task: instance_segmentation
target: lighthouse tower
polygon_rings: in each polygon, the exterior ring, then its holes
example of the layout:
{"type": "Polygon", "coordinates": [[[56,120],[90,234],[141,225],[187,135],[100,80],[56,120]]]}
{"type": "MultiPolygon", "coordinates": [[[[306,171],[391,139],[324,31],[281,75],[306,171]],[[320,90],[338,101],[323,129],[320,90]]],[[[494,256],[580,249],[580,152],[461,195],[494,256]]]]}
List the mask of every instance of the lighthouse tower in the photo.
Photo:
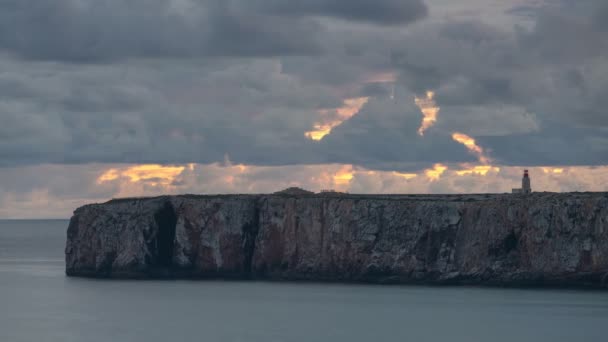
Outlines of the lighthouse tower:
{"type": "Polygon", "coordinates": [[[522,180],[522,192],[526,194],[528,194],[532,192],[531,188],[531,184],[528,170],[524,170],[524,174],[522,180]]]}
{"type": "Polygon", "coordinates": [[[529,194],[532,192],[531,187],[531,183],[528,170],[524,170],[524,174],[522,180],[522,187],[520,188],[512,189],[512,193],[515,194],[529,194]]]}

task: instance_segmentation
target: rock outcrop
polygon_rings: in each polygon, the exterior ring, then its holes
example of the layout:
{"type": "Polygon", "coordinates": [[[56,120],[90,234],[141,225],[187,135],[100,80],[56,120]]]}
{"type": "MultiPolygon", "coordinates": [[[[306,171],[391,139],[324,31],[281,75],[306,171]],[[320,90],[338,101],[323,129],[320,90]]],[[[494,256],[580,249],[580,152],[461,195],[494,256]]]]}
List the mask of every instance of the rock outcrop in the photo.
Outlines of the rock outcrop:
{"type": "Polygon", "coordinates": [[[125,278],[153,278],[157,277],[295,280],[390,283],[459,284],[511,286],[547,286],[608,287],[608,193],[536,193],[529,195],[424,195],[416,196],[350,195],[334,196],[314,195],[251,195],[183,196],[114,200],[104,204],[87,205],[76,210],[68,229],[66,252],[66,273],[70,276],[125,278]]]}

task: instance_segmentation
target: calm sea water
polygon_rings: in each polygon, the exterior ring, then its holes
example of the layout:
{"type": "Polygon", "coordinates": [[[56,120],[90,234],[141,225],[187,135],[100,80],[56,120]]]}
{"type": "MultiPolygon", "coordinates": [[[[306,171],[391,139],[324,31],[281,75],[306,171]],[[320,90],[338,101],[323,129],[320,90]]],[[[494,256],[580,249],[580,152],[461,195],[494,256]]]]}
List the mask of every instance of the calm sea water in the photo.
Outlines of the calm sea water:
{"type": "Polygon", "coordinates": [[[35,341],[85,341],[89,342],[126,341],[342,341],[537,341],[608,341],[608,292],[415,287],[241,282],[167,281],[105,281],[65,278],[63,252],[67,221],[0,221],[0,342],[35,341]]]}

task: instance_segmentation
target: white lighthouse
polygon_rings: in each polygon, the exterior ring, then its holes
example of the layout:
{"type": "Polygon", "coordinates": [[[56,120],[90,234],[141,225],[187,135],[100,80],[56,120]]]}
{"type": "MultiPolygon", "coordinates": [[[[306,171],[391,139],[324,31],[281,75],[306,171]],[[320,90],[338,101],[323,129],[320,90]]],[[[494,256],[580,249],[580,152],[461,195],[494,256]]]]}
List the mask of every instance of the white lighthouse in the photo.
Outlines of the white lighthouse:
{"type": "Polygon", "coordinates": [[[529,194],[532,192],[531,187],[531,183],[528,170],[524,170],[524,172],[522,180],[522,186],[521,188],[513,189],[512,192],[514,194],[529,194]]]}

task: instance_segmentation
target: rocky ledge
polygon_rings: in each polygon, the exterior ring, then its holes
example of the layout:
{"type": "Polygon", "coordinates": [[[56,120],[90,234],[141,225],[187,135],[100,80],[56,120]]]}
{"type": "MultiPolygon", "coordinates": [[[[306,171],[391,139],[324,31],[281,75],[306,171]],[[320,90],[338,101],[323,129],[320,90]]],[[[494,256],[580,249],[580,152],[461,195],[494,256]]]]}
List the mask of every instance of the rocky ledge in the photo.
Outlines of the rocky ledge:
{"type": "Polygon", "coordinates": [[[200,278],[291,280],[388,283],[463,284],[509,286],[543,286],[608,287],[608,193],[536,193],[529,195],[442,195],[397,196],[336,194],[332,195],[296,194],[258,195],[178,196],[114,200],[104,204],[87,205],[76,210],[68,228],[66,252],[66,273],[70,276],[121,278],[200,278]]]}

